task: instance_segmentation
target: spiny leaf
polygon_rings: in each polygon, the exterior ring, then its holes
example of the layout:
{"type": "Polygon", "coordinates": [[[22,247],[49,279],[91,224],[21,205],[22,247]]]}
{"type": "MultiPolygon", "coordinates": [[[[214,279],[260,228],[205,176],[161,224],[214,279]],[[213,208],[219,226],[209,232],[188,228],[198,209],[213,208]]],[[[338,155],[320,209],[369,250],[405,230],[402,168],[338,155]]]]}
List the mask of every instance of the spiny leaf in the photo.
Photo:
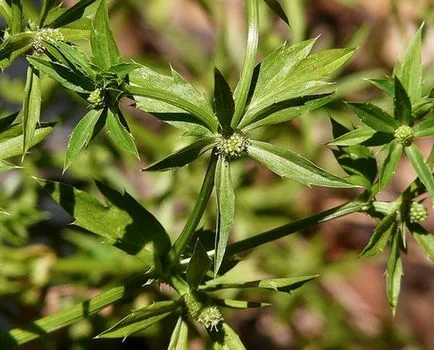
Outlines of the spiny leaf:
{"type": "Polygon", "coordinates": [[[405,89],[400,81],[398,77],[395,76],[395,83],[394,106],[394,112],[395,118],[397,118],[400,123],[406,125],[410,125],[412,121],[412,106],[408,95],[405,89]]]}
{"type": "Polygon", "coordinates": [[[73,6],[67,10],[63,12],[57,17],[48,23],[47,26],[53,28],[58,28],[63,27],[80,19],[85,15],[85,10],[97,0],[80,0],[73,6]]]}
{"type": "Polygon", "coordinates": [[[387,155],[384,161],[380,170],[379,183],[379,189],[380,191],[386,188],[395,173],[396,168],[401,158],[403,147],[400,143],[395,140],[388,145],[386,149],[387,151],[387,155]]]}
{"type": "Polygon", "coordinates": [[[415,144],[413,144],[405,148],[406,153],[412,164],[419,178],[425,186],[434,204],[434,179],[433,174],[430,168],[424,159],[422,154],[419,150],[415,144]]]}
{"type": "Polygon", "coordinates": [[[382,109],[370,103],[347,103],[348,105],[366,125],[377,131],[388,133],[392,133],[400,126],[399,122],[382,109]]]}
{"type": "Polygon", "coordinates": [[[187,281],[191,289],[195,290],[199,285],[206,274],[211,267],[212,263],[201,243],[199,239],[196,242],[192,256],[186,271],[187,281]]]}
{"type": "Polygon", "coordinates": [[[411,224],[409,228],[413,236],[419,245],[425,253],[429,259],[434,262],[434,234],[430,233],[420,225],[418,224],[411,224]]]}
{"type": "Polygon", "coordinates": [[[214,108],[218,119],[223,130],[230,128],[232,117],[234,113],[235,106],[230,87],[221,73],[216,67],[214,70],[214,108]]]}
{"type": "Polygon", "coordinates": [[[400,291],[401,284],[401,280],[403,273],[403,269],[401,260],[400,255],[400,249],[399,244],[400,240],[400,236],[396,230],[393,234],[392,245],[387,265],[386,276],[387,297],[393,314],[395,314],[396,309],[398,302],[400,291]]]}
{"type": "Polygon", "coordinates": [[[108,131],[110,136],[115,142],[115,143],[134,156],[139,159],[139,154],[133,137],[127,128],[126,121],[121,112],[119,108],[116,106],[109,109],[107,116],[107,123],[108,131]]]}
{"type": "Polygon", "coordinates": [[[382,219],[375,229],[368,243],[362,252],[360,256],[374,256],[383,251],[389,239],[392,235],[392,233],[396,232],[397,227],[396,218],[396,212],[395,212],[387,216],[382,219]]]}
{"type": "Polygon", "coordinates": [[[363,126],[350,131],[345,134],[334,139],[327,144],[333,146],[345,146],[358,145],[367,140],[371,138],[376,132],[375,130],[367,126],[363,126]]]}

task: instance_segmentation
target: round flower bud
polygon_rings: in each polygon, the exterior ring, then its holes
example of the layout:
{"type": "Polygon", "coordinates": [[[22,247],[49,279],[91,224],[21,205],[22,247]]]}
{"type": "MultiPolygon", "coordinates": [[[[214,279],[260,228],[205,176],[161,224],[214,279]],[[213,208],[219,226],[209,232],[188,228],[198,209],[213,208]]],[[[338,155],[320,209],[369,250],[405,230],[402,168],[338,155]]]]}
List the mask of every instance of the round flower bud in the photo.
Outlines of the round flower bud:
{"type": "Polygon", "coordinates": [[[104,92],[103,90],[98,88],[91,93],[87,99],[88,102],[95,107],[102,107],[104,103],[104,92]]]}
{"type": "Polygon", "coordinates": [[[223,319],[222,315],[217,307],[213,306],[206,305],[193,294],[189,293],[183,296],[184,303],[188,312],[190,316],[205,327],[210,329],[217,328],[217,327],[223,319]]]}
{"type": "Polygon", "coordinates": [[[426,209],[423,205],[423,204],[416,202],[412,202],[410,207],[409,214],[409,218],[410,222],[414,223],[418,223],[425,220],[427,218],[428,214],[426,209]]]}
{"type": "Polygon", "coordinates": [[[61,33],[59,29],[47,28],[36,28],[35,32],[34,30],[34,35],[32,43],[34,50],[39,53],[43,53],[44,51],[44,41],[52,42],[52,43],[60,41],[64,41],[64,37],[62,33],[61,33]]]}
{"type": "Polygon", "coordinates": [[[395,139],[402,145],[406,147],[411,145],[413,141],[414,135],[412,128],[406,125],[403,125],[396,129],[394,135],[395,139]]]}
{"type": "Polygon", "coordinates": [[[217,154],[223,157],[228,160],[233,159],[239,158],[242,154],[242,153],[246,151],[249,144],[249,141],[245,135],[239,131],[235,131],[229,136],[219,134],[216,138],[216,142],[217,154]]]}

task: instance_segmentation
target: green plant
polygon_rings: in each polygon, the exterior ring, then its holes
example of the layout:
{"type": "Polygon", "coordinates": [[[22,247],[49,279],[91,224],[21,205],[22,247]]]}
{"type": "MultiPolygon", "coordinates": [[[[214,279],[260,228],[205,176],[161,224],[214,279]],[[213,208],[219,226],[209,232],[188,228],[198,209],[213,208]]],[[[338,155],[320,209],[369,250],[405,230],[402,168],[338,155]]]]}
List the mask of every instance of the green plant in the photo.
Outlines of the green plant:
{"type": "MultiPolygon", "coordinates": [[[[237,335],[224,321],[220,307],[240,309],[268,306],[266,303],[224,299],[213,294],[222,290],[252,288],[289,292],[314,279],[316,275],[244,281],[222,279],[239,261],[238,254],[298,231],[356,212],[364,212],[379,221],[362,255],[376,255],[392,242],[386,276],[388,300],[394,313],[397,305],[403,268],[399,255],[406,249],[407,228],[432,260],[434,245],[433,237],[420,224],[428,214],[417,198],[425,193],[434,199],[433,156],[425,161],[414,142],[416,138],[434,136],[433,93],[422,90],[421,28],[403,58],[396,66],[393,77],[371,81],[393,98],[393,115],[369,103],[347,103],[366,125],[350,130],[332,120],[335,139],[329,144],[347,177],[334,175],[287,148],[256,140],[262,136],[259,129],[286,122],[309,111],[321,108],[333,99],[333,85],[328,79],[353,56],[354,49],[332,49],[311,53],[315,40],[308,40],[292,45],[285,43],[255,66],[259,37],[259,0],[246,0],[248,30],[247,47],[241,76],[234,93],[218,68],[214,69],[214,92],[209,99],[183,79],[173,68],[168,76],[135,62],[125,62],[120,55],[109,25],[107,0],[81,1],[67,11],[54,6],[54,1],[43,1],[37,27],[32,21],[25,22],[20,1],[0,1],[0,13],[8,24],[0,55],[3,70],[18,56],[26,54],[29,65],[21,112],[0,119],[0,156],[3,171],[16,166],[2,160],[22,154],[23,159],[29,148],[41,141],[56,127],[52,124],[40,124],[41,98],[40,75],[48,77],[79,96],[89,108],[71,134],[64,159],[63,172],[67,170],[82,150],[106,127],[114,142],[138,159],[139,153],[127,121],[118,104],[125,98],[133,99],[136,107],[180,129],[194,141],[178,151],[148,166],[144,171],[163,171],[184,166],[209,153],[208,165],[198,197],[183,230],[172,244],[165,228],[148,210],[126,192],[119,191],[100,181],[94,181],[104,200],[104,204],[95,196],[67,184],[35,178],[53,200],[75,219],[73,225],[102,237],[104,241],[137,258],[141,271],[120,285],[107,290],[83,303],[4,334],[1,341],[8,346],[20,345],[94,314],[117,301],[139,293],[152,283],[168,283],[176,292],[166,299],[136,310],[100,334],[96,338],[123,338],[137,334],[153,324],[171,315],[179,317],[169,344],[170,349],[187,348],[189,319],[204,327],[209,334],[214,348],[244,348],[237,335]],[[344,189],[358,188],[361,193],[348,202],[334,208],[247,238],[228,244],[235,215],[235,191],[231,176],[231,166],[248,156],[282,177],[287,177],[308,186],[320,186],[344,189]],[[390,181],[404,150],[419,177],[393,202],[378,201],[376,197],[390,181]],[[216,230],[206,231],[198,228],[214,189],[217,201],[216,230]],[[90,32],[91,56],[72,43],[74,36],[90,32]],[[374,157],[372,146],[382,146],[387,157],[374,157]],[[215,242],[214,249],[204,249],[210,234],[215,242]]],[[[279,2],[268,0],[267,4],[284,20],[288,21],[279,2]]]]}

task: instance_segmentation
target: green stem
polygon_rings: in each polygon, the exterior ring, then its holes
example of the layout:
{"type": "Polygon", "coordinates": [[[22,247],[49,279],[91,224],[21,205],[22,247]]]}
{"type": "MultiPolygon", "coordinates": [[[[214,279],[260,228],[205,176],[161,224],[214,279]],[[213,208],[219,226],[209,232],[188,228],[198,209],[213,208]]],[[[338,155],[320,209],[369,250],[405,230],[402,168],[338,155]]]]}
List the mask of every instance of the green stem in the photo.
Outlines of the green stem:
{"type": "Polygon", "coordinates": [[[231,126],[236,128],[241,120],[246,105],[256,61],[259,36],[259,11],[258,0],[247,0],[247,20],[248,26],[247,45],[243,68],[241,75],[240,80],[235,92],[235,111],[232,119],[231,126]]]}
{"type": "Polygon", "coordinates": [[[228,246],[226,252],[227,256],[236,254],[246,250],[251,249],[270,242],[315,225],[334,219],[357,212],[364,211],[367,209],[368,204],[363,202],[355,201],[357,202],[349,202],[314,215],[301,219],[254,236],[234,243],[228,246]]]}
{"type": "Polygon", "coordinates": [[[7,349],[17,346],[46,335],[56,330],[60,329],[96,313],[100,311],[107,306],[112,304],[117,301],[132,295],[141,289],[142,286],[148,281],[148,277],[141,274],[130,279],[123,285],[112,288],[86,301],[54,314],[40,319],[21,328],[16,328],[10,331],[0,335],[0,348],[7,349]]]}
{"type": "Polygon", "coordinates": [[[213,154],[210,160],[206,174],[197,200],[192,212],[189,217],[187,222],[168,254],[167,261],[169,269],[175,264],[177,263],[194,233],[202,217],[214,186],[214,179],[217,160],[217,156],[213,154]]]}

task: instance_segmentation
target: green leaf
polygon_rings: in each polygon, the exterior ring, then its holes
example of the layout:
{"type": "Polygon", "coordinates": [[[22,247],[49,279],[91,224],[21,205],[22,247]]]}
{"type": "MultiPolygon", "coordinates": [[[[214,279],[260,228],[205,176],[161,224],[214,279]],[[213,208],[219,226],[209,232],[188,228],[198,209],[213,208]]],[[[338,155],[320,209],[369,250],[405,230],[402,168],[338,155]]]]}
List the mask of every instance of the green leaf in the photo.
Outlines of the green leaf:
{"type": "Polygon", "coordinates": [[[81,19],[85,14],[85,10],[96,1],[94,0],[80,0],[73,6],[64,12],[63,12],[57,17],[46,25],[49,27],[54,28],[58,28],[63,27],[81,19]]]}
{"type": "MultiPolygon", "coordinates": [[[[202,123],[199,124],[197,118],[191,115],[187,114],[183,112],[179,113],[157,113],[153,112],[152,115],[161,120],[183,131],[183,135],[188,136],[204,137],[208,137],[213,136],[213,133],[202,123]]],[[[138,105],[137,108],[141,109],[138,105]]]]}
{"type": "Polygon", "coordinates": [[[146,171],[164,171],[169,170],[175,168],[182,167],[192,162],[198,158],[207,151],[213,147],[214,143],[214,138],[202,138],[197,140],[191,144],[179,150],[165,158],[141,170],[146,171]]]}
{"type": "Polygon", "coordinates": [[[191,289],[195,291],[201,282],[210,268],[212,263],[201,243],[199,239],[196,242],[192,256],[186,271],[187,281],[191,289]]]}
{"type": "Polygon", "coordinates": [[[155,302],[148,306],[137,310],[133,312],[111,327],[98,335],[94,338],[126,338],[139,332],[170,315],[173,312],[179,307],[179,303],[172,301],[161,301],[159,302],[155,302]]]}
{"type": "Polygon", "coordinates": [[[221,73],[216,67],[214,70],[214,108],[218,119],[223,130],[226,130],[230,128],[233,114],[234,114],[235,106],[230,87],[221,73]]]}
{"type": "Polygon", "coordinates": [[[56,0],[43,0],[42,3],[39,20],[39,27],[44,27],[44,23],[48,14],[48,13],[54,5],[55,1],[56,0]]]}
{"type": "Polygon", "coordinates": [[[32,41],[33,35],[30,33],[18,33],[8,37],[5,41],[0,44],[0,69],[4,70],[17,58],[27,52],[32,46],[32,41]]]}
{"type": "Polygon", "coordinates": [[[396,309],[398,302],[400,292],[400,288],[401,280],[403,273],[403,269],[401,260],[400,255],[400,249],[399,245],[400,239],[400,235],[396,231],[393,237],[391,250],[389,256],[386,273],[386,280],[387,294],[389,305],[392,309],[392,313],[395,314],[396,309]]]}
{"type": "MultiPolygon", "coordinates": [[[[20,168],[20,167],[3,160],[0,160],[0,173],[6,171],[14,169],[20,168]]],[[[1,211],[1,207],[0,209],[1,211]]]]}
{"type": "Polygon", "coordinates": [[[431,259],[434,263],[434,235],[425,230],[421,225],[417,224],[411,224],[409,228],[413,236],[417,242],[429,259],[431,259]]]}
{"type": "MultiPolygon", "coordinates": [[[[22,132],[22,125],[16,125],[0,135],[0,160],[1,160],[22,154],[22,150],[24,139],[22,132]]],[[[33,137],[30,143],[30,148],[43,140],[50,134],[54,127],[54,123],[41,123],[36,129],[33,137]]]]}
{"type": "Polygon", "coordinates": [[[80,93],[87,93],[92,92],[95,88],[94,82],[89,78],[83,75],[79,75],[78,73],[63,65],[32,56],[27,58],[31,65],[37,69],[44,74],[63,85],[65,87],[73,91],[80,93]]]}
{"type": "Polygon", "coordinates": [[[187,324],[182,317],[179,317],[173,332],[171,336],[170,343],[169,342],[168,350],[188,350],[188,326],[187,324]]]}
{"type": "Polygon", "coordinates": [[[108,72],[116,75],[120,78],[123,79],[129,74],[133,71],[142,67],[140,64],[134,63],[128,63],[124,62],[122,63],[116,64],[112,66],[108,69],[108,72]]]}
{"type": "Polygon", "coordinates": [[[421,58],[421,36],[423,25],[422,25],[417,32],[410,43],[404,56],[395,66],[394,73],[399,79],[407,93],[412,103],[416,102],[422,97],[422,92],[423,68],[421,58]]]}
{"type": "Polygon", "coordinates": [[[401,124],[406,125],[410,125],[412,121],[412,106],[408,95],[398,77],[395,76],[395,92],[393,100],[394,102],[394,114],[397,119],[401,124]]]}
{"type": "Polygon", "coordinates": [[[14,35],[15,34],[22,32],[23,26],[23,9],[22,7],[21,0],[11,0],[10,2],[12,15],[11,22],[10,27],[9,25],[10,34],[14,35]]]}
{"type": "Polygon", "coordinates": [[[94,63],[98,65],[102,70],[107,71],[112,66],[118,64],[121,60],[119,51],[110,28],[110,24],[108,15],[107,0],[99,0],[99,2],[94,21],[92,23],[92,28],[90,40],[94,63]]]}
{"type": "Polygon", "coordinates": [[[360,255],[363,256],[374,256],[383,251],[392,234],[395,234],[397,229],[397,215],[395,211],[392,214],[385,216],[377,226],[372,234],[368,243],[360,255]]]}
{"type": "Polygon", "coordinates": [[[264,0],[271,10],[286,23],[289,25],[289,21],[283,9],[281,4],[280,4],[279,0],[264,0]]]}
{"type": "Polygon", "coordinates": [[[157,72],[143,65],[142,68],[133,71],[129,75],[131,86],[127,87],[128,92],[136,98],[138,108],[146,112],[179,113],[183,113],[187,112],[193,116],[192,121],[205,126],[213,132],[217,131],[218,121],[210,105],[204,96],[184,80],[177,72],[172,69],[172,75],[168,76],[157,72]]]}
{"type": "Polygon", "coordinates": [[[395,89],[394,80],[393,78],[388,78],[384,79],[368,79],[368,81],[378,88],[385,92],[387,94],[392,97],[394,97],[395,93],[395,89]]]}
{"type": "Polygon", "coordinates": [[[434,136],[434,118],[429,118],[431,119],[426,119],[415,125],[413,129],[414,131],[414,136],[417,137],[423,137],[434,136]]]}
{"type": "Polygon", "coordinates": [[[386,149],[387,151],[387,155],[382,165],[380,170],[379,181],[379,191],[384,190],[389,183],[395,173],[398,164],[401,158],[403,147],[400,143],[395,140],[388,145],[386,149]]]}
{"type": "Polygon", "coordinates": [[[11,26],[12,16],[12,10],[11,8],[6,1],[7,0],[0,0],[0,16],[3,17],[3,18],[7,24],[8,28],[9,27],[11,26]]]}
{"type": "Polygon", "coordinates": [[[216,236],[215,249],[214,272],[216,276],[224,259],[225,252],[233,222],[234,215],[235,197],[231,179],[229,163],[220,156],[217,162],[215,181],[215,188],[216,192],[218,213],[217,217],[216,236]]]}
{"type": "Polygon", "coordinates": [[[266,166],[272,171],[281,176],[290,178],[308,186],[312,185],[328,187],[343,188],[352,188],[357,187],[346,180],[330,173],[319,167],[309,160],[287,149],[262,142],[252,140],[247,151],[250,156],[266,166]]]}
{"type": "Polygon", "coordinates": [[[117,301],[135,294],[145,284],[147,280],[143,273],[127,281],[122,285],[107,290],[92,298],[54,314],[44,317],[21,328],[13,329],[0,335],[0,342],[6,350],[15,346],[24,344],[30,341],[51,333],[92,315],[97,313],[106,307],[113,304],[117,301]]]}
{"type": "Polygon", "coordinates": [[[143,270],[158,269],[160,264],[160,257],[167,253],[170,247],[170,240],[162,225],[158,222],[156,218],[127,193],[120,193],[97,181],[98,188],[106,199],[108,205],[103,205],[94,197],[69,185],[37,179],[38,181],[53,199],[64,208],[68,214],[75,218],[74,225],[81,227],[93,233],[104,237],[105,242],[109,243],[131,255],[139,257],[144,263],[143,270]]]}
{"type": "Polygon", "coordinates": [[[433,202],[434,202],[434,180],[432,172],[430,168],[425,161],[421,153],[415,144],[413,144],[405,148],[406,153],[412,164],[419,178],[425,186],[433,202]]]}
{"type": "Polygon", "coordinates": [[[95,126],[100,118],[103,110],[98,110],[92,109],[82,118],[73,131],[69,139],[64,163],[63,172],[65,172],[75,158],[83,148],[88,146],[94,132],[95,126]]]}
{"type": "Polygon", "coordinates": [[[352,130],[345,134],[334,139],[327,144],[333,146],[347,146],[358,145],[371,138],[376,132],[375,130],[367,126],[363,126],[356,129],[352,130]]]}
{"type": "Polygon", "coordinates": [[[133,137],[129,131],[125,120],[119,108],[116,106],[109,109],[107,116],[107,125],[109,134],[116,144],[120,146],[128,152],[137,158],[140,159],[138,151],[133,137]]]}
{"type": "Polygon", "coordinates": [[[366,125],[377,131],[388,133],[394,133],[395,129],[400,126],[399,122],[382,109],[370,103],[353,103],[347,102],[348,105],[366,125]]]}
{"type": "Polygon", "coordinates": [[[20,113],[23,121],[23,158],[28,150],[31,146],[36,127],[40,120],[41,102],[41,89],[39,76],[39,72],[30,66],[27,71],[26,85],[24,91],[24,97],[22,109],[20,113]]]}
{"type": "Polygon", "coordinates": [[[213,298],[212,299],[213,304],[218,306],[225,307],[233,309],[241,309],[258,308],[267,307],[272,305],[273,304],[258,302],[253,302],[249,301],[241,300],[223,299],[213,298]]]}
{"type": "Polygon", "coordinates": [[[201,290],[211,291],[223,289],[255,288],[266,289],[276,291],[289,293],[293,290],[298,288],[317,277],[319,275],[312,275],[308,276],[285,278],[277,278],[260,280],[245,282],[225,283],[221,283],[209,282],[205,286],[198,288],[201,290]]]}
{"type": "Polygon", "coordinates": [[[231,327],[224,322],[221,322],[217,327],[217,329],[209,329],[208,331],[212,341],[211,350],[245,350],[245,348],[238,336],[232,329],[231,327]]]}

